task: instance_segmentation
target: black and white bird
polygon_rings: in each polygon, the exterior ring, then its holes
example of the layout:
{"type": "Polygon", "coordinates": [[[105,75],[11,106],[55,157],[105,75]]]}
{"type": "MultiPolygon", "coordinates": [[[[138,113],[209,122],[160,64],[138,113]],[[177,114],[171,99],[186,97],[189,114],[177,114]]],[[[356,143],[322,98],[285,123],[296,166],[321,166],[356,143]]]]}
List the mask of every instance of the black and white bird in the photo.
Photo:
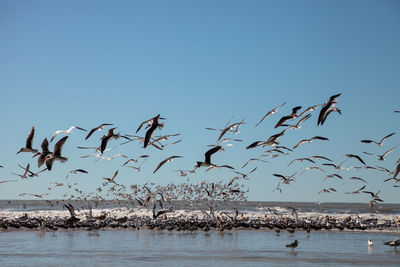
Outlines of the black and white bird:
{"type": "Polygon", "coordinates": [[[87,140],[95,131],[99,131],[103,129],[106,126],[110,126],[114,124],[104,123],[100,125],[90,130],[90,131],[86,137],[85,140],[87,140]]]}
{"type": "Polygon", "coordinates": [[[55,132],[54,133],[51,138],[50,141],[51,142],[53,141],[58,134],[63,133],[68,135],[72,133],[73,129],[77,129],[82,131],[86,131],[87,133],[87,130],[80,127],[75,126],[71,126],[69,129],[65,130],[59,130],[55,132]]]}
{"type": "Polygon", "coordinates": [[[63,146],[68,138],[68,136],[66,136],[62,138],[54,145],[54,149],[53,153],[48,155],[45,159],[46,166],[49,171],[52,169],[53,161],[56,160],[61,162],[65,162],[69,159],[68,158],[61,156],[63,146]]]}
{"type": "Polygon", "coordinates": [[[153,174],[159,170],[165,163],[173,161],[176,158],[182,158],[182,156],[173,156],[169,157],[160,162],[156,168],[153,172],[153,174]]]}

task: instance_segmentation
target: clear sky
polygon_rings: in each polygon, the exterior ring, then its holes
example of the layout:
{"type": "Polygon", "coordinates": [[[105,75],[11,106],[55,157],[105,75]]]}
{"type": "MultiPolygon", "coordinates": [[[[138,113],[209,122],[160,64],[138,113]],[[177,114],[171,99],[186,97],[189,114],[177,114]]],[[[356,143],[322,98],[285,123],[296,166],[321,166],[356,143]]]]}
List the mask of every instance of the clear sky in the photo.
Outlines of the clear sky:
{"type": "MultiPolygon", "coordinates": [[[[144,149],[138,142],[120,146],[121,140],[111,142],[112,151],[106,152],[105,156],[121,153],[134,157],[144,154],[151,155],[140,173],[121,167],[122,159],[94,163],[94,158],[80,159],[87,151],[78,150],[76,146],[98,146],[103,132],[97,132],[88,141],[83,140],[86,134],[75,130],[65,144],[63,154],[70,159],[64,164],[57,162],[51,172],[44,172],[38,177],[0,185],[0,199],[16,199],[20,193],[47,193],[52,181],[78,183],[85,192],[93,192],[102,182],[102,177],[109,177],[118,169],[118,181],[127,185],[149,181],[162,184],[187,181],[173,170],[192,168],[197,160],[203,160],[207,145],[215,143],[219,133],[205,130],[205,127],[222,128],[233,117],[233,122],[245,119],[246,123],[237,136],[230,133],[225,137],[241,138],[244,142],[238,142],[213,156],[214,163],[231,165],[240,171],[250,171],[254,165],[259,167],[243,184],[249,188],[249,200],[367,202],[371,199],[367,194],[354,195],[344,194],[362,187],[363,183],[349,180],[350,176],[359,176],[368,181],[366,189],[374,192],[381,190],[380,197],[387,202],[399,203],[399,188],[394,188],[392,182],[382,183],[387,173],[375,171],[341,171],[344,180],[324,180],[326,174],[335,173],[333,169],[324,166],[325,174],[314,170],[297,177],[296,182],[282,187],[283,193],[272,192],[279,180],[272,173],[289,175],[308,167],[308,163],[295,163],[286,167],[292,159],[318,154],[331,158],[337,163],[343,162],[345,153],[359,154],[370,166],[383,166],[393,171],[400,156],[400,147],[388,155],[385,161],[380,162],[373,156],[364,155],[363,151],[380,154],[400,143],[400,113],[392,112],[400,109],[400,1],[111,1],[10,1],[0,0],[0,120],[2,127],[0,143],[0,180],[21,179],[10,172],[22,172],[17,165],[31,163],[33,171],[38,169],[31,153],[15,154],[23,145],[31,127],[35,126],[34,148],[39,148],[44,137],[50,138],[56,130],[64,130],[74,125],[90,129],[102,123],[113,123],[122,134],[133,134],[140,123],[160,113],[167,120],[160,134],[180,133],[183,141],[162,151],[151,148],[144,149]],[[316,135],[327,136],[330,140],[304,144],[290,154],[240,169],[247,160],[263,153],[263,149],[244,150],[253,141],[265,139],[281,130],[272,128],[280,117],[289,114],[292,107],[299,105],[304,107],[324,103],[332,94],[341,93],[338,106],[344,114],[332,113],[322,127],[316,125],[319,110],[297,131],[290,131],[281,138],[281,144],[291,147],[300,140],[316,135]],[[259,126],[253,127],[266,112],[285,101],[286,105],[259,126]],[[379,139],[392,132],[397,132],[380,147],[373,144],[362,144],[361,139],[379,139]],[[163,166],[155,175],[151,174],[159,161],[171,155],[185,156],[163,166]],[[68,171],[78,168],[86,169],[90,174],[65,178],[68,171]],[[318,195],[319,190],[333,186],[339,192],[318,195]]],[[[228,170],[214,170],[207,172],[200,168],[195,175],[190,176],[190,182],[230,180],[235,174],[228,170]]],[[[48,198],[60,198],[66,191],[59,188],[51,190],[48,198]]],[[[350,158],[343,166],[361,166],[356,160],[350,158]]]]}

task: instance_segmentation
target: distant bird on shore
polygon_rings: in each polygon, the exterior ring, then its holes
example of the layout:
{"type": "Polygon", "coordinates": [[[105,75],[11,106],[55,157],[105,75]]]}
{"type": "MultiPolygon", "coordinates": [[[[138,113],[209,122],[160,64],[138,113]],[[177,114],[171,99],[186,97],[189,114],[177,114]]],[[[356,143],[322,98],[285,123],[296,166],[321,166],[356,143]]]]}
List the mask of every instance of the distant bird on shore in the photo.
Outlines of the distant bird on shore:
{"type": "Polygon", "coordinates": [[[52,142],[58,134],[62,133],[67,134],[71,134],[73,130],[73,129],[77,129],[82,131],[86,131],[87,133],[87,130],[80,127],[75,126],[71,126],[69,129],[65,130],[59,130],[55,132],[52,136],[50,140],[50,142],[52,142]]]}
{"type": "Polygon", "coordinates": [[[368,241],[368,247],[372,247],[374,244],[374,243],[371,239],[369,240],[368,241]]]}
{"type": "Polygon", "coordinates": [[[21,148],[16,154],[18,154],[22,152],[30,152],[35,153],[39,151],[37,149],[32,149],[32,144],[34,136],[35,129],[32,127],[26,140],[26,142],[25,147],[21,148]]]}
{"type": "Polygon", "coordinates": [[[86,137],[85,140],[87,140],[95,131],[99,131],[103,129],[106,126],[110,126],[114,124],[104,123],[100,125],[90,130],[90,131],[86,137]]]}
{"type": "Polygon", "coordinates": [[[396,133],[393,133],[389,134],[382,138],[379,142],[372,140],[361,140],[362,143],[374,143],[378,145],[378,146],[382,146],[384,140],[385,140],[390,137],[394,135],[396,133]]]}
{"type": "Polygon", "coordinates": [[[338,94],[331,96],[327,102],[322,107],[318,118],[317,125],[323,125],[326,119],[330,113],[335,111],[341,114],[341,113],[340,109],[339,109],[334,106],[338,103],[337,102],[336,98],[340,96],[342,94],[338,94]]]}
{"type": "Polygon", "coordinates": [[[278,111],[278,109],[286,104],[286,102],[284,102],[284,103],[267,112],[262,118],[255,126],[257,126],[266,119],[269,115],[274,114],[278,111]]]}
{"type": "Polygon", "coordinates": [[[295,241],[291,243],[286,245],[286,247],[291,248],[296,248],[298,245],[299,243],[296,239],[295,241]]]}

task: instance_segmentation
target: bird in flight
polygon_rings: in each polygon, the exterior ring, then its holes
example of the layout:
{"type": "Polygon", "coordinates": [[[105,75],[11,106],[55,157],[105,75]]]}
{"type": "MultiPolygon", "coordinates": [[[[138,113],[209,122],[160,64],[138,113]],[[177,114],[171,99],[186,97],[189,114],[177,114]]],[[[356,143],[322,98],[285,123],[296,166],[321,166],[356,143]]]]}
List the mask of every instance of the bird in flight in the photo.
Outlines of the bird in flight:
{"type": "Polygon", "coordinates": [[[159,170],[165,163],[173,161],[176,158],[182,158],[182,156],[173,156],[169,157],[160,162],[156,168],[153,172],[153,174],[159,170]]]}
{"type": "Polygon", "coordinates": [[[285,105],[286,103],[285,101],[284,103],[267,112],[262,118],[255,126],[257,126],[266,119],[269,115],[274,114],[278,111],[278,109],[285,105]]]}
{"type": "Polygon", "coordinates": [[[71,134],[73,130],[73,129],[77,129],[82,131],[86,131],[87,133],[87,130],[80,127],[75,126],[71,126],[69,129],[65,130],[59,130],[55,132],[52,136],[50,140],[50,142],[52,142],[58,134],[62,133],[67,134],[71,134]]]}
{"type": "Polygon", "coordinates": [[[114,124],[104,123],[90,130],[88,134],[85,139],[86,141],[95,131],[99,131],[101,130],[106,126],[110,126],[114,124]]]}
{"type": "Polygon", "coordinates": [[[34,136],[35,129],[32,127],[26,140],[26,142],[25,147],[21,148],[16,154],[18,154],[22,152],[30,152],[35,153],[39,151],[37,149],[32,149],[32,144],[34,136]]]}
{"type": "Polygon", "coordinates": [[[382,146],[384,140],[385,140],[389,138],[395,134],[396,133],[392,133],[390,134],[389,134],[382,138],[379,142],[372,140],[367,140],[369,139],[363,140],[360,141],[363,143],[374,143],[378,145],[378,146],[382,146]]]}

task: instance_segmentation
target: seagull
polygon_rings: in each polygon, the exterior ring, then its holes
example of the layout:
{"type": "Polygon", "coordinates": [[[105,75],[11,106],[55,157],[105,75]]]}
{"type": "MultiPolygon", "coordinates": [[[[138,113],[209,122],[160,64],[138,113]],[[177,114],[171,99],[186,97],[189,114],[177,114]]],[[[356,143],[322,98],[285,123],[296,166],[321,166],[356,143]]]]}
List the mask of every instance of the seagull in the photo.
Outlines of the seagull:
{"type": "Polygon", "coordinates": [[[295,241],[291,243],[286,245],[286,247],[291,248],[296,248],[298,245],[299,243],[296,239],[295,241]]]}
{"type": "Polygon", "coordinates": [[[279,144],[279,143],[278,139],[282,136],[283,136],[285,132],[288,129],[286,129],[281,132],[277,134],[270,136],[268,140],[266,141],[256,141],[251,144],[245,148],[248,149],[254,148],[258,146],[270,146],[279,144]]]}
{"type": "Polygon", "coordinates": [[[256,158],[252,158],[248,160],[242,167],[242,169],[246,166],[251,162],[255,161],[259,161],[267,163],[269,162],[267,161],[256,158]]]}
{"type": "Polygon", "coordinates": [[[396,239],[391,241],[385,242],[384,241],[384,245],[386,245],[394,247],[396,250],[397,246],[400,246],[400,239],[396,239]]]}
{"type": "Polygon", "coordinates": [[[350,194],[354,195],[355,194],[359,194],[361,190],[365,189],[366,186],[365,185],[363,186],[357,190],[352,192],[346,192],[346,194],[350,194]]]}
{"type": "Polygon", "coordinates": [[[288,129],[292,129],[297,130],[301,128],[300,125],[302,123],[311,117],[311,114],[307,114],[307,115],[300,119],[296,124],[297,125],[282,124],[281,126],[291,127],[288,129]]]}
{"type": "Polygon", "coordinates": [[[328,138],[320,136],[315,136],[309,139],[304,139],[298,142],[293,148],[294,149],[301,145],[301,144],[305,143],[309,143],[316,139],[319,140],[329,140],[328,138]]]}
{"type": "Polygon", "coordinates": [[[257,126],[266,119],[269,115],[274,114],[278,111],[278,109],[285,105],[286,103],[285,101],[284,103],[271,110],[266,113],[263,117],[255,126],[257,126]]]}
{"type": "Polygon", "coordinates": [[[317,125],[323,125],[326,119],[331,112],[335,111],[339,112],[340,115],[341,113],[342,112],[338,109],[334,107],[337,103],[336,98],[340,96],[342,94],[338,94],[331,96],[327,102],[322,107],[318,118],[317,125]]]}
{"type": "Polygon", "coordinates": [[[241,175],[243,179],[247,178],[248,175],[254,172],[257,168],[256,166],[254,169],[253,169],[249,172],[245,174],[246,173],[242,173],[240,172],[234,171],[235,173],[241,175]]]}
{"type": "Polygon", "coordinates": [[[282,126],[282,124],[283,124],[288,120],[292,119],[297,118],[297,115],[296,115],[299,109],[300,111],[301,107],[302,106],[297,106],[292,109],[292,113],[289,115],[282,117],[277,123],[274,127],[275,128],[282,126]]]}
{"type": "Polygon", "coordinates": [[[66,180],[69,176],[69,174],[75,174],[75,176],[78,172],[88,174],[88,172],[86,170],[82,169],[77,169],[73,170],[69,171],[69,172],[66,177],[66,180]]]}
{"type": "Polygon", "coordinates": [[[71,126],[68,130],[59,130],[55,132],[52,136],[50,140],[51,143],[57,135],[61,133],[67,134],[71,134],[73,129],[75,129],[75,128],[82,131],[86,131],[87,133],[87,130],[80,127],[75,126],[71,126]]]}
{"type": "Polygon", "coordinates": [[[344,161],[338,165],[336,165],[332,163],[323,163],[322,165],[326,166],[330,166],[334,167],[334,168],[339,170],[343,170],[345,168],[340,167],[347,161],[344,161]]]}
{"type": "MultiPolygon", "coordinates": [[[[148,120],[141,123],[136,131],[137,134],[143,126],[143,125],[148,124],[147,127],[151,126],[152,125],[154,120],[159,120],[157,119],[165,120],[165,118],[160,117],[160,114],[158,114],[158,115],[148,120]]],[[[163,124],[160,124],[159,127],[163,128],[163,124]]]]}
{"type": "Polygon", "coordinates": [[[24,174],[26,177],[26,172],[30,173],[28,175],[28,177],[38,177],[38,173],[39,174],[47,170],[47,168],[45,168],[35,173],[30,170],[29,169],[29,163],[25,169],[23,166],[22,166],[18,164],[19,167],[25,170],[25,174],[24,174]]]}
{"type": "Polygon", "coordinates": [[[69,159],[61,156],[62,148],[64,144],[68,138],[68,136],[66,136],[62,138],[54,145],[54,152],[46,157],[45,160],[46,166],[49,171],[52,169],[52,165],[54,160],[57,160],[61,162],[65,162],[69,159]]]}
{"type": "Polygon", "coordinates": [[[16,154],[19,154],[21,152],[30,152],[35,153],[39,151],[37,149],[33,149],[32,146],[33,139],[35,130],[34,127],[32,127],[26,140],[26,143],[25,147],[20,149],[16,154]]]}
{"type": "MultiPolygon", "coordinates": [[[[157,115],[157,116],[150,120],[151,125],[149,129],[148,129],[145,135],[144,144],[144,148],[146,148],[149,143],[152,136],[152,135],[157,128],[161,129],[164,125],[163,123],[159,123],[158,120],[163,118],[160,118],[160,114],[157,115]]],[[[140,126],[138,130],[140,130],[140,126]]]]}
{"type": "Polygon", "coordinates": [[[336,177],[340,179],[343,179],[343,177],[338,174],[330,174],[329,176],[328,174],[324,180],[328,178],[332,178],[336,177]]]}
{"type": "Polygon", "coordinates": [[[374,143],[378,145],[378,146],[382,146],[384,140],[385,140],[390,137],[394,135],[396,133],[393,133],[389,134],[382,138],[379,142],[372,140],[361,140],[362,143],[374,143]]]}
{"type": "Polygon", "coordinates": [[[324,104],[317,104],[319,105],[314,105],[307,108],[301,113],[297,116],[300,117],[306,113],[309,112],[314,111],[318,108],[324,104]]]}
{"type": "Polygon", "coordinates": [[[372,247],[374,244],[375,243],[371,240],[368,240],[368,247],[372,247]]]}
{"type": "Polygon", "coordinates": [[[348,179],[353,180],[359,180],[364,182],[367,183],[365,180],[359,177],[356,177],[354,176],[348,179]]]}
{"type": "Polygon", "coordinates": [[[320,171],[325,173],[325,171],[321,168],[317,166],[308,166],[310,167],[306,167],[300,174],[301,176],[305,171],[315,169],[320,170],[320,171]]]}
{"type": "Polygon", "coordinates": [[[112,183],[116,184],[114,180],[115,180],[115,179],[118,174],[118,169],[111,178],[104,177],[102,178],[110,183],[112,183]]]}
{"type": "Polygon", "coordinates": [[[308,158],[297,158],[299,159],[295,159],[290,162],[287,166],[291,165],[293,162],[299,162],[308,161],[315,164],[315,161],[312,160],[308,158]]]}
{"type": "Polygon", "coordinates": [[[206,161],[202,162],[197,161],[197,165],[196,166],[197,168],[203,166],[207,167],[211,166],[215,166],[215,165],[211,163],[211,155],[212,155],[218,151],[223,147],[219,146],[214,146],[216,147],[212,148],[205,153],[205,160],[206,161]]]}
{"type": "Polygon", "coordinates": [[[385,160],[385,156],[386,156],[390,153],[395,149],[397,148],[397,144],[396,146],[385,152],[385,153],[381,155],[365,152],[362,153],[369,155],[374,155],[378,157],[378,160],[382,160],[381,161],[385,160]]]}
{"type": "Polygon", "coordinates": [[[85,140],[87,140],[95,131],[99,131],[103,129],[106,126],[110,126],[114,124],[104,123],[96,127],[91,130],[90,131],[86,137],[85,140]]]}
{"type": "Polygon", "coordinates": [[[337,192],[335,188],[329,188],[327,189],[322,189],[318,194],[322,193],[326,193],[337,192]]]}
{"type": "Polygon", "coordinates": [[[41,146],[42,152],[40,152],[36,153],[33,157],[38,156],[38,168],[39,168],[44,164],[45,160],[48,155],[52,154],[52,152],[48,149],[49,143],[46,137],[42,142],[41,146]]]}
{"type": "Polygon", "coordinates": [[[324,160],[332,162],[332,160],[328,158],[323,156],[315,155],[316,156],[311,156],[312,158],[317,159],[324,159],[324,160]]]}
{"type": "Polygon", "coordinates": [[[284,184],[289,184],[291,182],[295,181],[294,177],[296,174],[295,172],[293,175],[289,176],[284,176],[280,174],[274,174],[272,175],[280,178],[282,179],[280,180],[282,180],[284,184]]]}
{"type": "Polygon", "coordinates": [[[119,134],[114,134],[114,132],[113,131],[117,128],[115,127],[110,129],[109,129],[107,134],[102,137],[101,139],[100,152],[103,153],[105,151],[107,144],[112,138],[119,137],[119,134]]]}
{"type": "Polygon", "coordinates": [[[240,122],[234,123],[226,127],[223,130],[217,140],[217,142],[229,131],[231,131],[236,128],[236,131],[233,132],[238,132],[239,127],[243,124],[245,123],[243,118],[243,120],[240,122]]]}
{"type": "Polygon", "coordinates": [[[364,193],[370,194],[374,201],[384,202],[383,200],[379,198],[378,193],[379,195],[380,190],[376,193],[375,193],[368,191],[361,191],[364,193]]]}
{"type": "Polygon", "coordinates": [[[366,164],[362,159],[360,156],[353,154],[346,154],[345,156],[349,158],[354,158],[358,160],[363,164],[366,165],[366,164]]]}
{"type": "Polygon", "coordinates": [[[169,157],[160,162],[156,168],[153,172],[153,174],[159,170],[157,169],[160,169],[165,163],[173,161],[173,159],[178,158],[182,158],[182,156],[172,156],[170,157],[169,157]]]}
{"type": "Polygon", "coordinates": [[[18,164],[18,166],[22,168],[23,169],[24,169],[24,173],[22,175],[15,173],[10,173],[17,176],[18,176],[22,179],[27,178],[27,175],[29,170],[30,164],[28,163],[26,167],[27,168],[23,168],[22,166],[18,164]]]}

